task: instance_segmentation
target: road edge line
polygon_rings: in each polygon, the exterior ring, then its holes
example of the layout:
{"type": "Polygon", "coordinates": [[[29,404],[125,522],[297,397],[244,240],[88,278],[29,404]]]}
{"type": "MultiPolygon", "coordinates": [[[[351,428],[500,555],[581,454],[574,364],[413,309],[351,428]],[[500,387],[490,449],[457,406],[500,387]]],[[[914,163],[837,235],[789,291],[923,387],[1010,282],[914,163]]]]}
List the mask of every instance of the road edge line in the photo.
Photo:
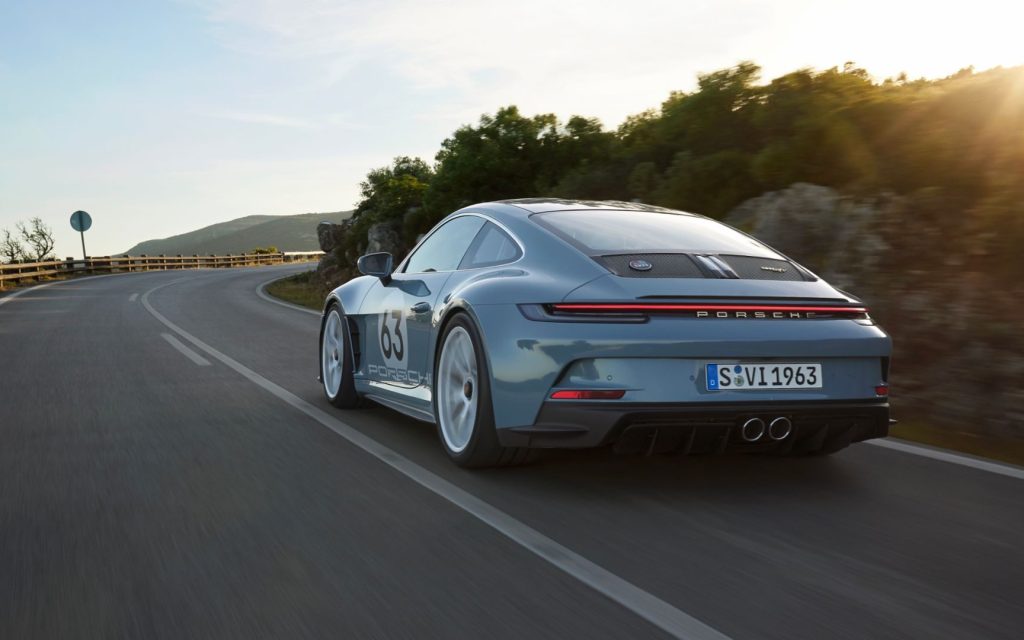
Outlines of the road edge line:
{"type": "Polygon", "coordinates": [[[877,439],[864,441],[864,443],[888,449],[967,467],[1017,479],[1024,480],[1024,468],[1008,464],[951,452],[949,450],[912,443],[893,438],[877,439]]]}
{"type": "Polygon", "coordinates": [[[515,518],[406,458],[339,419],[332,416],[217,350],[183,329],[155,310],[148,300],[151,293],[181,281],[176,281],[160,285],[145,292],[141,297],[142,306],[157,320],[199,349],[250,381],[421,486],[451,503],[550,564],[676,638],[691,640],[731,640],[727,636],[661,599],[583,557],[515,518]]]}
{"type": "Polygon", "coordinates": [[[289,274],[291,275],[274,278],[258,285],[255,290],[258,297],[266,301],[294,310],[319,316],[322,315],[318,312],[299,305],[275,298],[265,291],[266,286],[279,280],[289,277],[295,274],[289,274]]]}

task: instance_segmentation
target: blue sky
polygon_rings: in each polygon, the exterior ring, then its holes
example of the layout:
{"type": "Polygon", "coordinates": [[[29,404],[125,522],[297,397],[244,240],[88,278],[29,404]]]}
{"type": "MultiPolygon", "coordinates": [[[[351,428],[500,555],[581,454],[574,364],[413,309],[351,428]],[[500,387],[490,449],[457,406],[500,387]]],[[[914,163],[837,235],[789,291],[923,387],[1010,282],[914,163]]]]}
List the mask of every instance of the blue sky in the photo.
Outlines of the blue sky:
{"type": "Polygon", "coordinates": [[[398,155],[420,155],[430,160],[442,139],[456,128],[506,104],[518,104],[524,111],[595,116],[614,127],[627,115],[656,106],[673,90],[693,88],[697,74],[751,59],[763,66],[766,79],[805,66],[825,68],[853,60],[880,78],[906,71],[912,76],[942,76],[973,63],[977,68],[1024,63],[1018,32],[1024,9],[996,0],[950,5],[932,2],[775,0],[598,2],[579,0],[523,0],[513,3],[484,0],[389,0],[373,2],[279,0],[71,1],[39,0],[0,4],[0,229],[37,215],[55,228],[61,257],[81,251],[67,219],[76,208],[90,211],[95,221],[86,241],[95,256],[124,250],[135,243],[250,214],[282,214],[350,209],[364,173],[398,155]]]}

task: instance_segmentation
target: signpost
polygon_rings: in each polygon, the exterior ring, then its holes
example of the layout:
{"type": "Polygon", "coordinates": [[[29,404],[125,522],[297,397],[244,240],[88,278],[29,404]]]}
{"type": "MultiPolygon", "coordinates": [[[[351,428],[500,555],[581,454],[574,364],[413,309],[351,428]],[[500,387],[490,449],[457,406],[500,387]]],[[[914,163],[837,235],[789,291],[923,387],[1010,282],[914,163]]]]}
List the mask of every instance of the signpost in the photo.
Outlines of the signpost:
{"type": "Polygon", "coordinates": [[[87,212],[79,210],[74,212],[71,216],[70,222],[73,229],[80,232],[81,238],[83,256],[83,260],[87,258],[84,239],[84,232],[90,228],[92,223],[91,217],[87,212]]]}

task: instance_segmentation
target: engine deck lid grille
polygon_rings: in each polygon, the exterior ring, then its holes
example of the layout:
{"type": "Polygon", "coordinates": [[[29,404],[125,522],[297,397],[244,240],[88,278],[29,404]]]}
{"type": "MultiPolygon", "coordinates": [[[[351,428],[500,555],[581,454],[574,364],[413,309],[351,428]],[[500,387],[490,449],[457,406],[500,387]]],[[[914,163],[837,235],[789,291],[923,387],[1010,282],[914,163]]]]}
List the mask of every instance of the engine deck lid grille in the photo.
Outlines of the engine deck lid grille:
{"type": "Polygon", "coordinates": [[[749,256],[729,255],[722,255],[717,258],[727,263],[740,279],[767,280],[800,281],[811,279],[800,269],[794,264],[786,260],[779,260],[749,256]]]}
{"type": "Polygon", "coordinates": [[[667,278],[715,279],[735,279],[769,281],[811,281],[816,280],[810,273],[788,260],[752,256],[678,252],[674,253],[642,252],[641,253],[615,254],[592,256],[594,260],[619,277],[650,279],[667,278]]]}
{"type": "Polygon", "coordinates": [[[617,276],[637,278],[702,278],[707,277],[690,255],[681,253],[641,253],[637,254],[626,254],[598,256],[594,259],[617,276]]]}

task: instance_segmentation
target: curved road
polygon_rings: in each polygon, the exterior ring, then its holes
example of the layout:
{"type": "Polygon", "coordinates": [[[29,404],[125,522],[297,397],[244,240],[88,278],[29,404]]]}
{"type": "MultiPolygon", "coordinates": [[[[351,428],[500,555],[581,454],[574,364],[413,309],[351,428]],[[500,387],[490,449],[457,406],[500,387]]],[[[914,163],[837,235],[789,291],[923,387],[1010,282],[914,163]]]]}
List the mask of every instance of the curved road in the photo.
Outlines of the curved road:
{"type": "Polygon", "coordinates": [[[379,407],[341,413],[324,402],[315,379],[318,317],[257,296],[258,285],[306,265],[277,268],[148,273],[81,279],[0,297],[0,638],[187,638],[568,638],[1019,638],[1024,625],[1024,475],[1013,467],[978,468],[864,443],[828,459],[618,457],[602,451],[556,453],[524,468],[478,472],[458,470],[446,460],[430,427],[379,407]]]}

